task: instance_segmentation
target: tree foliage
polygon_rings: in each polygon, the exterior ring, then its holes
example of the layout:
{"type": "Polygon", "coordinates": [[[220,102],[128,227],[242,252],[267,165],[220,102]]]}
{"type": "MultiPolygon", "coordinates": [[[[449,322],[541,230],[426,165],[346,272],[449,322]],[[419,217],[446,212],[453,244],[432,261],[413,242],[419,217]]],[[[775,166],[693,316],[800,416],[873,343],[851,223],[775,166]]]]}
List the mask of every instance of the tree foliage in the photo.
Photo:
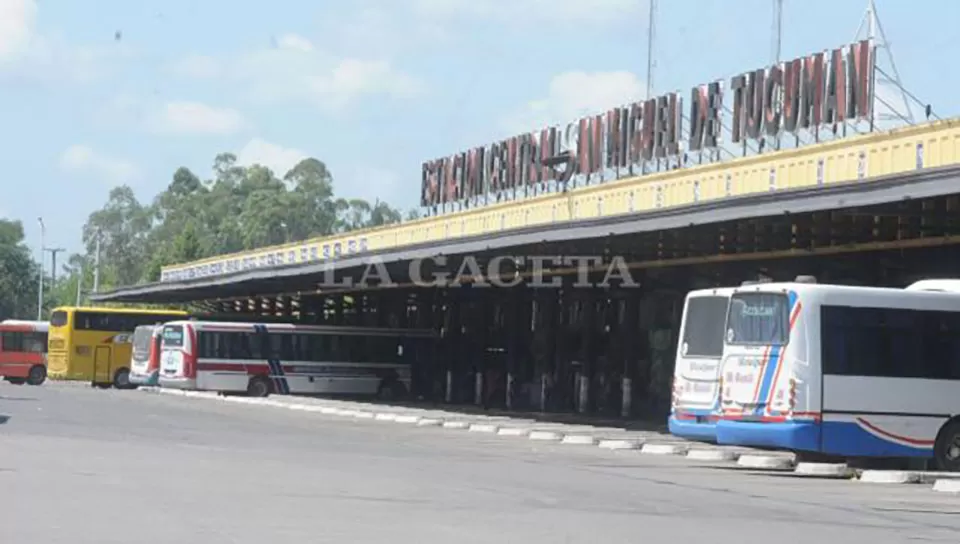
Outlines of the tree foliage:
{"type": "MultiPolygon", "coordinates": [[[[86,290],[91,286],[93,264],[99,238],[101,263],[100,290],[158,280],[162,266],[369,227],[399,223],[405,216],[385,202],[338,198],[334,194],[333,177],[323,162],[314,158],[304,159],[280,177],[264,166],[241,167],[232,153],[220,153],[213,161],[212,179],[203,180],[188,168],[181,167],[174,172],[168,186],[149,203],[139,202],[130,186],[120,186],[113,189],[103,207],[91,214],[83,229],[84,254],[70,256],[51,296],[64,303],[72,303],[81,273],[86,290]]],[[[417,217],[415,213],[408,213],[407,218],[417,217]]]]}
{"type": "Polygon", "coordinates": [[[0,219],[0,320],[9,319],[35,319],[37,310],[38,266],[32,258],[29,249],[24,243],[24,231],[21,221],[0,219]]]}

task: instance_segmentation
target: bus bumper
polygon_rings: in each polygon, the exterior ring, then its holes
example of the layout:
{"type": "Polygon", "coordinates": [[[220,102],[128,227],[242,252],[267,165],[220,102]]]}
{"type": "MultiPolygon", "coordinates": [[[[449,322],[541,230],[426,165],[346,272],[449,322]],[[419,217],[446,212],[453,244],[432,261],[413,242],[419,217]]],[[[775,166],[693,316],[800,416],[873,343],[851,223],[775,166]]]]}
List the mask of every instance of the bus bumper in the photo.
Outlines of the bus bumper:
{"type": "Polygon", "coordinates": [[[762,447],[802,451],[819,451],[821,426],[813,421],[763,422],[757,422],[737,420],[720,420],[716,426],[716,433],[717,443],[723,445],[732,445],[762,447]]]}
{"type": "Polygon", "coordinates": [[[131,371],[129,378],[131,384],[145,386],[157,386],[159,383],[159,372],[153,372],[145,374],[136,373],[131,371]]]}
{"type": "Polygon", "coordinates": [[[158,383],[160,387],[175,389],[196,389],[197,387],[196,379],[168,377],[159,377],[158,383]]]}
{"type": "Polygon", "coordinates": [[[717,434],[716,421],[710,421],[703,419],[698,419],[694,416],[678,417],[672,414],[668,420],[668,428],[670,433],[678,437],[702,441],[715,442],[717,439],[717,434]]]}

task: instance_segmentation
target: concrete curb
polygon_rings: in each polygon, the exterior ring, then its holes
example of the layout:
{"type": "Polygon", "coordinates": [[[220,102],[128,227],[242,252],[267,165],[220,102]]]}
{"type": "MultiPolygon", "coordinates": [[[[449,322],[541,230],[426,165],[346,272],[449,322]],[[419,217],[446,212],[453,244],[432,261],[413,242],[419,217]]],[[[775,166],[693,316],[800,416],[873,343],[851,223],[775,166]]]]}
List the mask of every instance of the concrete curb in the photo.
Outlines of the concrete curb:
{"type": "Polygon", "coordinates": [[[406,415],[398,415],[395,420],[396,423],[405,424],[417,424],[422,419],[421,416],[405,414],[406,415]]]}
{"type": "Polygon", "coordinates": [[[689,447],[677,444],[661,444],[650,443],[642,445],[641,454],[662,455],[682,455],[686,453],[688,448],[689,447]]]}
{"type": "Polygon", "coordinates": [[[590,435],[567,435],[562,438],[561,442],[562,444],[579,445],[588,445],[592,446],[597,444],[598,440],[594,437],[590,435]]]}
{"type": "Polygon", "coordinates": [[[642,445],[642,440],[616,439],[603,439],[605,440],[600,440],[598,446],[603,449],[614,450],[639,450],[642,445]]]}
{"type": "Polygon", "coordinates": [[[521,427],[503,427],[499,429],[497,434],[501,436],[514,436],[516,437],[527,436],[531,433],[530,429],[521,427]]]}
{"type": "Polygon", "coordinates": [[[719,462],[736,461],[740,454],[733,451],[718,449],[691,449],[686,454],[686,458],[698,461],[719,462]]]}
{"type": "Polygon", "coordinates": [[[443,428],[452,429],[468,429],[470,426],[470,422],[461,420],[453,420],[451,421],[444,421],[442,425],[443,428]]]}
{"type": "Polygon", "coordinates": [[[854,470],[844,463],[816,463],[802,462],[797,464],[794,471],[797,475],[829,478],[848,479],[855,475],[854,470]]]}
{"type": "Polygon", "coordinates": [[[530,440],[543,441],[559,441],[563,439],[564,435],[558,432],[541,430],[534,430],[529,433],[528,437],[530,440]]]}
{"type": "Polygon", "coordinates": [[[769,470],[788,470],[794,468],[794,461],[785,457],[757,455],[741,455],[737,462],[739,466],[747,468],[769,470]]]}
{"type": "Polygon", "coordinates": [[[911,484],[920,483],[921,479],[919,473],[910,471],[863,470],[859,477],[859,481],[866,483],[889,484],[911,484]]]}
{"type": "Polygon", "coordinates": [[[933,489],[934,491],[948,493],[960,494],[960,480],[952,479],[938,479],[934,482],[933,489]]]}
{"type": "Polygon", "coordinates": [[[468,429],[468,432],[487,433],[497,433],[500,427],[496,424],[480,423],[472,423],[468,429]]]}
{"type": "Polygon", "coordinates": [[[442,419],[430,418],[422,418],[416,422],[416,426],[421,427],[442,426],[444,422],[442,419]]]}
{"type": "Polygon", "coordinates": [[[396,413],[385,412],[377,413],[374,419],[377,421],[395,421],[397,417],[396,413]]]}
{"type": "Polygon", "coordinates": [[[375,419],[375,414],[371,412],[363,411],[353,411],[352,416],[357,419],[363,419],[368,420],[375,419]]]}

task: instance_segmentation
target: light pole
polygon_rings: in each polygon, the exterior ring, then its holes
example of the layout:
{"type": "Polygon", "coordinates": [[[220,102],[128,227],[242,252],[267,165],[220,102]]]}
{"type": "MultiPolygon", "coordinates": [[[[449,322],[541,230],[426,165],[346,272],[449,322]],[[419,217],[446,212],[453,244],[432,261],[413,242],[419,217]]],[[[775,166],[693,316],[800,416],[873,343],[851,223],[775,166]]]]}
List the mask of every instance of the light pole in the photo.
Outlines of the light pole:
{"type": "Polygon", "coordinates": [[[42,217],[38,217],[38,221],[40,228],[41,235],[40,254],[40,270],[38,284],[38,299],[37,320],[42,322],[44,285],[44,260],[45,238],[45,228],[42,217]]]}

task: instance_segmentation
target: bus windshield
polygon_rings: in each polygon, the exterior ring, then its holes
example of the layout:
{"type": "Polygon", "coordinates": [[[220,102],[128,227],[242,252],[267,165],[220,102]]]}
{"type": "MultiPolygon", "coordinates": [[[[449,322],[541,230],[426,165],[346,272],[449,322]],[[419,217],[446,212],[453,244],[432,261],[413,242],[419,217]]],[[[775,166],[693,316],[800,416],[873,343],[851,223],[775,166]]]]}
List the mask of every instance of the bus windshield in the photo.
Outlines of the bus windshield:
{"type": "Polygon", "coordinates": [[[55,311],[51,315],[50,326],[55,327],[61,327],[67,324],[68,319],[68,315],[66,311],[59,310],[55,311]]]}
{"type": "Polygon", "coordinates": [[[136,329],[133,336],[132,356],[135,361],[145,361],[149,356],[149,354],[154,328],[150,326],[141,326],[136,329]]]}
{"type": "Polygon", "coordinates": [[[727,322],[727,343],[735,344],[784,345],[788,338],[789,319],[788,300],[785,294],[769,293],[737,293],[731,299],[727,322]]]}
{"type": "Polygon", "coordinates": [[[685,319],[683,325],[682,356],[721,357],[723,349],[724,328],[723,324],[726,317],[729,298],[723,296],[700,296],[689,299],[685,319]]]}
{"type": "Polygon", "coordinates": [[[168,325],[164,327],[162,336],[163,338],[162,342],[164,347],[182,347],[184,340],[183,338],[184,334],[183,327],[179,325],[168,325]]]}

